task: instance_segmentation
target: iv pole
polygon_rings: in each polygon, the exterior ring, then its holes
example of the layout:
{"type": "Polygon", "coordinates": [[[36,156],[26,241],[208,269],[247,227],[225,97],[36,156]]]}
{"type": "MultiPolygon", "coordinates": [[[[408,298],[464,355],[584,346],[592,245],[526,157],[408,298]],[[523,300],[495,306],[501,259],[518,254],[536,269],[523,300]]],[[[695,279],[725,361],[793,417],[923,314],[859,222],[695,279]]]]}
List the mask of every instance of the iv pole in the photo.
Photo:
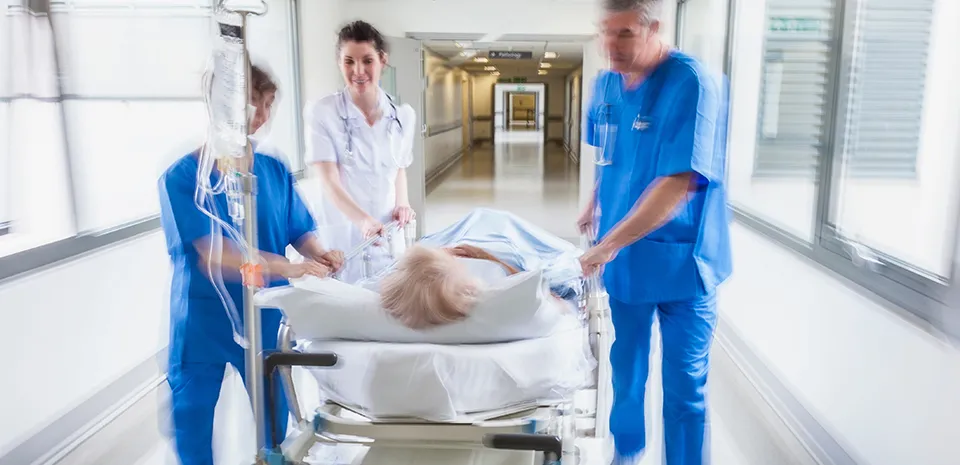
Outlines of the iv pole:
{"type": "MultiPolygon", "coordinates": [[[[238,196],[242,205],[242,227],[245,246],[244,263],[241,268],[244,291],[243,315],[246,340],[249,344],[245,349],[246,388],[249,396],[256,430],[257,451],[256,464],[267,464],[273,454],[266,450],[265,405],[263,355],[260,312],[255,303],[256,293],[264,286],[258,242],[256,197],[257,193],[257,179],[253,172],[253,146],[249,139],[251,122],[248,114],[243,121],[243,131],[246,136],[246,156],[242,158],[224,157],[219,160],[228,162],[224,168],[226,175],[233,178],[226,183],[235,192],[227,192],[229,202],[238,196]]],[[[250,108],[253,90],[252,79],[252,67],[248,47],[248,14],[260,16],[267,14],[267,3],[261,0],[261,9],[246,7],[231,8],[225,5],[226,0],[218,0],[218,9],[239,15],[243,58],[246,108],[250,108]]],[[[218,26],[224,26],[218,20],[218,26]]]]}

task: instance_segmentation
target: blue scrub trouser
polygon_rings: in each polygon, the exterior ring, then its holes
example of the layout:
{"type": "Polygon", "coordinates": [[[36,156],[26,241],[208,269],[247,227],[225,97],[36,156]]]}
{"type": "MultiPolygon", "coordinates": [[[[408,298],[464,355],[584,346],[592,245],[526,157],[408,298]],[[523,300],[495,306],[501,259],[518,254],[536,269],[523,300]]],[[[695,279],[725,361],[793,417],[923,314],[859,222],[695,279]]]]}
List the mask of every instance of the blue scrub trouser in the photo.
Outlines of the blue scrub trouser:
{"type": "Polygon", "coordinates": [[[633,305],[611,299],[610,304],[615,336],[610,355],[614,396],[609,427],[618,453],[622,456],[631,456],[641,453],[646,447],[644,404],[646,382],[648,377],[650,345],[653,317],[658,315],[662,339],[662,362],[665,457],[667,465],[701,465],[709,462],[705,393],[707,379],[709,351],[716,322],[715,293],[692,301],[633,305]]]}
{"type": "MultiPolygon", "coordinates": [[[[172,403],[175,443],[176,451],[182,465],[214,465],[212,446],[214,414],[225,372],[226,364],[197,363],[183,363],[171,366],[168,372],[168,382],[172,391],[172,403]]],[[[274,419],[279,440],[285,438],[289,415],[287,401],[284,395],[278,395],[278,408],[275,415],[271,415],[269,404],[265,404],[266,412],[265,422],[274,419]]],[[[230,362],[239,372],[245,383],[246,377],[243,359],[230,362]]],[[[266,423],[266,442],[268,447],[272,446],[270,435],[269,423],[266,423]]],[[[275,374],[275,381],[279,394],[283,392],[281,386],[279,376],[275,374]]]]}

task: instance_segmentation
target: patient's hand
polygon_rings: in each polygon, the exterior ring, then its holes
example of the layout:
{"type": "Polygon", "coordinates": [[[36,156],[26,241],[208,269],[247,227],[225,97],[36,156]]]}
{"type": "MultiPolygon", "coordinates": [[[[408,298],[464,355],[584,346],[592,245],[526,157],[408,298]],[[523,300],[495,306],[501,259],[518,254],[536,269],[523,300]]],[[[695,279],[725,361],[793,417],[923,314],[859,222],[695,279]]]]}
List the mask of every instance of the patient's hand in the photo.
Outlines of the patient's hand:
{"type": "Polygon", "coordinates": [[[488,260],[492,260],[496,261],[496,257],[485,250],[478,247],[466,244],[462,244],[450,249],[450,252],[455,256],[465,258],[488,260]]]}

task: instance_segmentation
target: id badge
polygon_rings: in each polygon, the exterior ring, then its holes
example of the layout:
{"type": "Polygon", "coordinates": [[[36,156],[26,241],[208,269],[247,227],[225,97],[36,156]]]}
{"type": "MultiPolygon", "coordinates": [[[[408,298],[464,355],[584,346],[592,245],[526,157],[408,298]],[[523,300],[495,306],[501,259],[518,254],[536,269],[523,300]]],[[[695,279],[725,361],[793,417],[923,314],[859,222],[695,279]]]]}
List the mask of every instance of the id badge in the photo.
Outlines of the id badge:
{"type": "Polygon", "coordinates": [[[600,133],[600,142],[598,162],[599,165],[604,166],[612,164],[612,159],[614,152],[617,138],[618,124],[604,123],[597,126],[600,133]]]}

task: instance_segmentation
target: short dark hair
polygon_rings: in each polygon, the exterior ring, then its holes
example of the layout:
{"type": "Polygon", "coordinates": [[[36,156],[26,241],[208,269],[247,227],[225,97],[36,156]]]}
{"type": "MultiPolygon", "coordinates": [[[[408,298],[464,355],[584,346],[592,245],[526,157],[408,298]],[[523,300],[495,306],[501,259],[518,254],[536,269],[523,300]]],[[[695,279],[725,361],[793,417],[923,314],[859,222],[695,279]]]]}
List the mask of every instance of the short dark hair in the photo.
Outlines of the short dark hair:
{"type": "Polygon", "coordinates": [[[383,54],[387,52],[387,46],[383,35],[373,25],[361,20],[356,20],[342,27],[338,33],[337,49],[338,53],[342,46],[346,42],[370,42],[378,53],[383,54]]]}
{"type": "Polygon", "coordinates": [[[262,97],[270,93],[278,92],[278,86],[267,73],[261,68],[255,65],[251,65],[251,75],[250,77],[254,96],[262,97]]]}

